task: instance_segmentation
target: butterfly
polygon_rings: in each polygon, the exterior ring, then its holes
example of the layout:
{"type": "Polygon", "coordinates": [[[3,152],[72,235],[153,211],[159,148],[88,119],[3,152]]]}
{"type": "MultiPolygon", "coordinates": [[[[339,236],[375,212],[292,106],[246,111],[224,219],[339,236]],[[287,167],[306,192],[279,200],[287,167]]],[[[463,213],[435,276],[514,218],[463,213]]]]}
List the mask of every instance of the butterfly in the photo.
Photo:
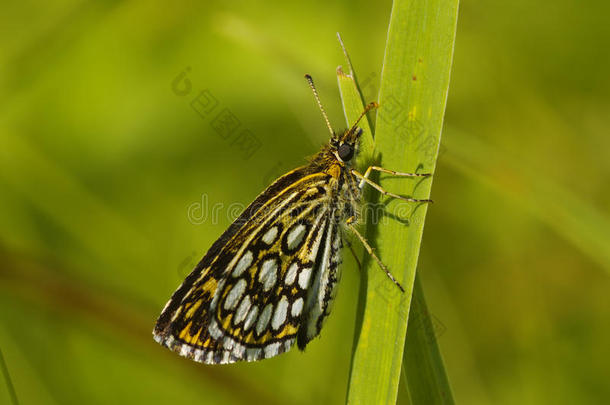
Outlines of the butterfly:
{"type": "Polygon", "coordinates": [[[412,202],[431,202],[408,198],[388,192],[369,179],[370,172],[377,171],[399,176],[424,177],[430,174],[402,173],[371,165],[363,175],[352,167],[358,152],[358,143],[362,130],[356,125],[370,110],[379,107],[375,102],[369,103],[350,129],[339,132],[333,131],[311,76],[305,75],[331,135],[330,141],[306,165],[284,174],[259,195],[213,244],[195,268],[173,294],[162,311],[153,330],[154,340],[184,357],[207,364],[221,364],[266,359],[290,350],[295,342],[302,351],[312,339],[319,335],[324,322],[330,313],[340,277],[341,252],[348,233],[354,235],[392,281],[403,291],[402,287],[378,258],[366,240],[355,227],[359,221],[363,185],[368,184],[384,195],[412,202]]]}

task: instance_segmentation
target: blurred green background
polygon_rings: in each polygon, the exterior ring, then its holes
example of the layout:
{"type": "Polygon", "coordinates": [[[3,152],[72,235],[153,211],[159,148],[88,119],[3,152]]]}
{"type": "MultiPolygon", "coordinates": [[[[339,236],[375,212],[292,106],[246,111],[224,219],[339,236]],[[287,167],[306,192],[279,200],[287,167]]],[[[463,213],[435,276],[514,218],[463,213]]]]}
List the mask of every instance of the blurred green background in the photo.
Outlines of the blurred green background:
{"type": "MultiPolygon", "coordinates": [[[[20,404],[118,403],[335,404],[344,402],[352,346],[359,276],[352,260],[347,259],[338,300],[321,336],[302,354],[295,351],[261,363],[203,367],[161,348],[150,337],[154,322],[169,296],[239,210],[280,173],[299,165],[327,139],[326,130],[302,74],[313,74],[334,126],[345,127],[334,68],[344,62],[334,34],[341,31],[368,99],[376,98],[391,2],[177,2],[64,0],[53,2],[1,2],[0,20],[0,349],[20,404]],[[226,108],[259,147],[246,146],[213,126],[214,117],[226,108]],[[190,103],[201,93],[218,104],[212,114],[198,114],[190,103]],[[185,72],[191,88],[172,85],[185,72]]],[[[465,404],[540,404],[607,403],[610,396],[610,156],[609,3],[604,1],[478,2],[461,2],[453,71],[441,150],[418,267],[456,401],[465,404]]],[[[0,403],[11,403],[7,384],[0,383],[0,403]]]]}

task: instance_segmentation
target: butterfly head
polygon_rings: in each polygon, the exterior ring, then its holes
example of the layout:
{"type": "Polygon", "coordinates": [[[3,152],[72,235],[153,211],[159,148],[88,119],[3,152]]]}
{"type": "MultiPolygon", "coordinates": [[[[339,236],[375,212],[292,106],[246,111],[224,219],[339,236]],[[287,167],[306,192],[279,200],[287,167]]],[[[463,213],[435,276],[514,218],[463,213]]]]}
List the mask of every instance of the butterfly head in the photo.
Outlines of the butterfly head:
{"type": "Polygon", "coordinates": [[[356,156],[358,148],[358,142],[363,130],[356,125],[364,118],[369,111],[379,106],[376,102],[372,102],[367,105],[351,127],[341,133],[337,133],[333,130],[329,120],[323,107],[312,79],[310,75],[304,75],[314,95],[316,101],[319,107],[326,124],[331,134],[330,146],[324,150],[323,154],[330,151],[330,156],[326,154],[325,158],[333,157],[337,159],[337,163],[341,166],[348,163],[356,156]]]}
{"type": "Polygon", "coordinates": [[[343,163],[349,163],[357,155],[359,138],[362,133],[362,129],[354,126],[350,129],[346,130],[342,133],[332,137],[330,141],[330,148],[334,156],[343,163]]]}

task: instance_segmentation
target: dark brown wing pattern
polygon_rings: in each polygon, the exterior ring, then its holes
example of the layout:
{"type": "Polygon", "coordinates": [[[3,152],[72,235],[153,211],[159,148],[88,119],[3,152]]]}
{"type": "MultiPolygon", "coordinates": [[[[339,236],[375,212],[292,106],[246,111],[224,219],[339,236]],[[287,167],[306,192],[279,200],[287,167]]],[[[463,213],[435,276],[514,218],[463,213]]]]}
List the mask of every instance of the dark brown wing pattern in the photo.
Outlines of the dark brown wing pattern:
{"type": "MultiPolygon", "coordinates": [[[[311,283],[321,286],[320,269],[330,265],[332,256],[337,268],[340,240],[333,203],[335,181],[329,174],[304,167],[288,173],[269,186],[244,212],[212,246],[201,261],[175,292],[160,315],[153,333],[158,342],[185,357],[208,364],[229,363],[241,360],[251,361],[274,356],[291,348],[304,321],[310,318],[311,309],[315,307],[317,299],[311,298],[311,283]],[[333,245],[332,253],[328,249],[329,243],[333,245]]],[[[307,337],[312,333],[300,332],[307,337]]]]}

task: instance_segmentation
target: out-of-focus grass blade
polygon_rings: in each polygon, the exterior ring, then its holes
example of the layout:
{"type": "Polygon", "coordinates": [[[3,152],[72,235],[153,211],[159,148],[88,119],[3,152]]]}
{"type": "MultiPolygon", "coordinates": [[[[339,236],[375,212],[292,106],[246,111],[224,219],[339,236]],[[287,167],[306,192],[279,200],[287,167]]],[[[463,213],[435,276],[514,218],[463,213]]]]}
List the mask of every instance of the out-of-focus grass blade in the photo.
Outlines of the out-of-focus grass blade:
{"type": "Polygon", "coordinates": [[[515,201],[525,209],[544,222],[552,229],[610,273],[610,219],[592,204],[547,177],[537,174],[535,168],[515,156],[511,156],[499,149],[486,144],[472,136],[453,128],[448,128],[450,136],[445,144],[451,152],[447,154],[444,162],[486,186],[515,201]]]}
{"type": "Polygon", "coordinates": [[[10,374],[0,347],[0,370],[3,376],[4,383],[6,384],[6,389],[12,405],[18,405],[18,401],[16,393],[11,379],[10,374]]]}
{"type": "Polygon", "coordinates": [[[403,374],[405,378],[400,384],[407,392],[411,404],[450,404],[454,403],[449,383],[445,371],[444,365],[436,339],[436,327],[430,314],[425,300],[420,278],[416,277],[414,285],[411,312],[409,318],[403,358],[403,374]]]}
{"type": "MultiPolygon", "coordinates": [[[[422,2],[396,0],[393,5],[386,47],[380,92],[380,104],[375,133],[375,146],[383,167],[404,172],[434,172],[448,88],[457,18],[457,0],[438,0],[422,2]]],[[[347,403],[358,404],[377,404],[396,403],[412,289],[427,206],[423,204],[414,204],[382,198],[385,215],[376,226],[369,226],[368,238],[388,267],[407,290],[404,294],[399,291],[372,260],[366,261],[367,282],[364,312],[353,357],[347,403]]],[[[429,197],[432,179],[397,179],[381,176],[380,182],[382,186],[399,194],[422,198],[429,197]]]]}

